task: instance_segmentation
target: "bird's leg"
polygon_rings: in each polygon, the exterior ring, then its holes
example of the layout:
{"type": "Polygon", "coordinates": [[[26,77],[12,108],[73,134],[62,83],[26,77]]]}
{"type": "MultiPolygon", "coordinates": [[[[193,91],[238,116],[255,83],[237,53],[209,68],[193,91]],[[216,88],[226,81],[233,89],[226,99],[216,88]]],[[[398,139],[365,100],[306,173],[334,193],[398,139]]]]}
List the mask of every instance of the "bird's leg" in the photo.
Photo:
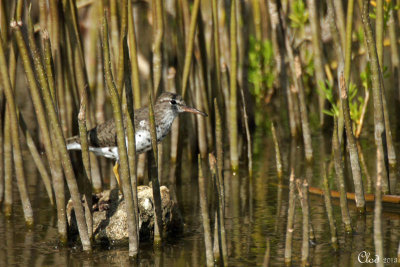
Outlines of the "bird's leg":
{"type": "Polygon", "coordinates": [[[119,164],[118,160],[117,160],[113,168],[113,171],[118,184],[120,191],[121,189],[121,185],[119,173],[119,164]]]}

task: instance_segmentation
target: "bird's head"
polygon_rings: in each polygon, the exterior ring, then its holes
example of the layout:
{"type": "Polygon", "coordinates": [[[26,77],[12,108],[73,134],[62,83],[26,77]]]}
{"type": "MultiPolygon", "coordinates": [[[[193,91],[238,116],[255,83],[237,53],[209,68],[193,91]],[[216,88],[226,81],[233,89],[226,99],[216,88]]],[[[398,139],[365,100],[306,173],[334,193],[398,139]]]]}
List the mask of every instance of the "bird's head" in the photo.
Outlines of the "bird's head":
{"type": "Polygon", "coordinates": [[[197,114],[204,116],[208,116],[207,114],[195,108],[191,107],[188,106],[180,95],[172,93],[167,92],[164,92],[157,98],[156,105],[164,106],[163,107],[172,109],[176,114],[185,112],[197,114]]]}

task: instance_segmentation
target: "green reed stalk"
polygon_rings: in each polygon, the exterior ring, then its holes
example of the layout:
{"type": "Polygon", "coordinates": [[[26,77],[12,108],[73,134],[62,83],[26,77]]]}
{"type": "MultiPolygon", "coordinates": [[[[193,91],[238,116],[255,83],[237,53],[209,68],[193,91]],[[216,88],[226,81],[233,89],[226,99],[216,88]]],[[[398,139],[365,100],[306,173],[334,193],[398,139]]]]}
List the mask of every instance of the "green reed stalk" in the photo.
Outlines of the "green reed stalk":
{"type": "Polygon", "coordinates": [[[346,80],[345,82],[343,71],[340,74],[340,82],[339,82],[341,102],[341,107],[343,111],[345,127],[347,139],[347,145],[349,152],[350,156],[350,160],[354,185],[355,189],[355,199],[357,208],[360,213],[365,213],[365,204],[363,184],[361,174],[361,170],[359,160],[358,151],[355,139],[352,128],[352,124],[350,114],[349,104],[348,102],[346,80]]]}
{"type": "MultiPolygon", "coordinates": [[[[118,10],[118,2],[120,1],[114,0],[110,0],[109,2],[110,18],[110,25],[111,29],[110,38],[111,48],[110,52],[113,59],[112,63],[112,70],[115,76],[117,76],[116,70],[117,66],[116,65],[118,61],[119,43],[119,34],[118,19],[119,15],[118,10]]],[[[121,92],[118,91],[119,95],[120,96],[121,96],[121,92]]],[[[119,90],[119,88],[116,89],[119,90]]]]}
{"type": "Polygon", "coordinates": [[[271,130],[274,144],[276,161],[277,174],[279,178],[281,178],[283,173],[282,166],[282,162],[280,150],[279,144],[276,132],[275,127],[273,122],[271,122],[271,130]]]}
{"type": "Polygon", "coordinates": [[[336,180],[337,187],[340,193],[340,203],[342,219],[347,233],[351,233],[352,231],[350,215],[348,210],[346,190],[345,186],[344,173],[344,168],[342,158],[342,154],[338,136],[338,123],[337,118],[334,118],[334,126],[332,142],[332,146],[335,166],[336,180]]]}
{"type": "MultiPolygon", "coordinates": [[[[345,76],[345,80],[349,82],[350,80],[351,65],[352,43],[352,34],[353,20],[354,0],[349,0],[348,2],[346,20],[346,35],[345,56],[345,65],[344,70],[345,76]]],[[[342,130],[339,131],[342,132],[342,130]]],[[[340,139],[341,141],[341,136],[340,139]]]]}
{"type": "MultiPolygon", "coordinates": [[[[376,46],[379,64],[381,71],[384,66],[383,48],[384,36],[385,32],[384,31],[384,19],[383,0],[376,0],[376,20],[375,24],[376,28],[376,46]]],[[[388,109],[386,101],[386,97],[383,80],[383,78],[381,75],[380,81],[381,85],[382,101],[384,117],[384,120],[386,132],[387,152],[387,156],[391,165],[396,165],[396,156],[392,138],[388,109]]]]}
{"type": "MultiPolygon", "coordinates": [[[[339,21],[337,16],[335,15],[334,8],[334,4],[333,0],[328,0],[327,3],[328,8],[327,12],[327,16],[330,29],[333,41],[333,43],[337,58],[338,58],[339,64],[344,61],[342,50],[342,48],[345,45],[341,46],[341,45],[339,32],[337,27],[336,22],[339,21]]],[[[337,1],[336,0],[335,4],[338,4],[336,3],[341,1],[337,1]]]]}
{"type": "Polygon", "coordinates": [[[102,31],[103,33],[103,52],[104,72],[109,93],[110,93],[113,110],[113,115],[116,127],[118,149],[120,165],[120,170],[123,192],[126,202],[126,207],[128,222],[129,248],[129,255],[133,256],[137,255],[137,240],[135,240],[135,232],[137,231],[136,220],[134,213],[134,204],[132,194],[130,175],[130,169],[127,152],[121,104],[116,86],[113,77],[111,69],[111,64],[109,44],[108,26],[106,14],[103,19],[102,31]]]}
{"type": "MultiPolygon", "coordinates": [[[[8,29],[8,14],[6,5],[6,1],[1,1],[0,4],[0,25],[1,29],[8,29]]],[[[7,30],[3,30],[0,32],[1,36],[1,37],[4,43],[7,44],[8,42],[8,32],[7,30]]]]}
{"type": "Polygon", "coordinates": [[[310,215],[309,206],[308,193],[309,195],[308,188],[308,183],[306,179],[304,179],[303,184],[300,180],[296,180],[302,209],[302,238],[301,261],[301,266],[308,266],[309,264],[309,248],[310,232],[309,234],[310,226],[310,215]]]}
{"type": "Polygon", "coordinates": [[[260,6],[260,1],[258,0],[252,0],[253,19],[255,31],[255,34],[256,40],[261,41],[262,41],[262,24],[260,6]]]}
{"type": "Polygon", "coordinates": [[[219,183],[221,187],[221,191],[224,195],[225,194],[224,185],[223,170],[224,166],[224,159],[223,142],[223,138],[222,123],[221,114],[218,105],[216,97],[214,100],[215,120],[215,137],[216,149],[218,173],[219,183]]]}
{"type": "Polygon", "coordinates": [[[286,265],[290,265],[292,260],[292,241],[294,228],[295,208],[296,203],[295,196],[295,189],[294,174],[294,170],[292,169],[290,177],[289,189],[288,210],[288,218],[286,232],[285,248],[284,259],[286,265]]]}
{"type": "MultiPolygon", "coordinates": [[[[163,226],[162,219],[161,200],[159,180],[158,175],[158,169],[151,175],[154,204],[154,244],[158,246],[163,238],[163,226]]],[[[156,170],[157,168],[158,160],[157,134],[156,131],[155,117],[153,103],[153,93],[150,89],[149,100],[149,113],[150,129],[152,145],[153,153],[154,160],[156,165],[156,170]]]]}
{"type": "Polygon", "coordinates": [[[40,154],[33,139],[31,134],[28,129],[21,113],[19,112],[18,116],[19,118],[19,124],[23,134],[25,137],[27,145],[28,148],[35,164],[42,178],[47,193],[49,197],[50,202],[53,207],[54,203],[54,199],[51,178],[43,162],[40,154]]]}
{"type": "MultiPolygon", "coordinates": [[[[3,120],[3,116],[0,116],[0,125],[3,125],[3,129],[0,130],[0,206],[1,206],[3,201],[4,195],[4,151],[4,138],[3,131],[4,127],[3,120]]],[[[1,98],[0,103],[0,109],[3,110],[4,100],[3,102],[1,98]]],[[[0,92],[0,95],[2,95],[2,92],[0,92]]]]}
{"type": "MultiPolygon", "coordinates": [[[[383,107],[382,98],[383,94],[381,78],[382,78],[382,73],[379,65],[376,47],[373,35],[370,21],[369,16],[369,0],[364,0],[363,3],[362,18],[365,38],[366,40],[368,55],[371,65],[371,75],[373,96],[374,108],[374,131],[375,143],[381,154],[384,160],[387,156],[384,152],[384,148],[386,145],[386,139],[385,141],[386,133],[383,107]]],[[[383,193],[389,192],[389,185],[388,183],[386,166],[383,164],[384,177],[382,180],[382,187],[383,193]]]]}
{"type": "Polygon", "coordinates": [[[309,124],[307,111],[307,107],[302,79],[302,73],[300,57],[297,53],[293,60],[294,62],[290,64],[293,65],[292,70],[293,74],[291,75],[295,76],[295,86],[298,92],[298,95],[300,110],[301,121],[303,133],[303,137],[305,149],[305,154],[306,160],[310,162],[313,157],[313,151],[312,147],[311,134],[309,124]]]}
{"type": "Polygon", "coordinates": [[[4,126],[4,183],[4,195],[3,210],[4,214],[7,218],[11,217],[12,213],[13,195],[12,197],[13,185],[13,158],[12,160],[13,155],[12,148],[11,131],[10,118],[9,114],[10,112],[8,107],[6,104],[5,110],[4,121],[5,119],[4,126]]]}
{"type": "Polygon", "coordinates": [[[267,244],[266,251],[264,257],[263,263],[263,267],[268,267],[270,263],[270,240],[268,237],[266,242],[267,244]]]}
{"type": "Polygon", "coordinates": [[[19,137],[19,132],[17,112],[17,108],[15,104],[14,95],[10,80],[8,73],[7,63],[5,53],[3,47],[3,42],[0,38],[0,69],[1,81],[4,89],[4,93],[6,97],[8,109],[9,110],[11,135],[13,148],[13,156],[16,176],[17,180],[17,184],[19,191],[26,224],[30,226],[33,224],[33,213],[31,205],[28,194],[23,165],[23,161],[20,142],[19,137]]]}
{"type": "Polygon", "coordinates": [[[182,77],[182,84],[181,88],[182,92],[182,97],[185,98],[187,89],[187,85],[189,77],[190,70],[193,53],[194,42],[197,23],[197,19],[200,6],[200,0],[195,0],[193,4],[191,17],[190,18],[190,25],[189,32],[186,44],[186,48],[184,64],[183,72],[182,77]]]}
{"type": "Polygon", "coordinates": [[[231,58],[230,67],[230,88],[229,109],[230,109],[228,122],[229,126],[230,156],[231,165],[232,171],[237,172],[239,167],[238,144],[238,131],[237,104],[237,42],[237,33],[236,0],[232,0],[231,3],[230,31],[230,54],[231,58]]]}
{"type": "Polygon", "coordinates": [[[334,6],[335,14],[338,30],[340,37],[340,42],[342,49],[344,49],[346,45],[346,31],[345,18],[344,14],[343,5],[342,1],[334,1],[334,6]]]}
{"type": "Polygon", "coordinates": [[[336,250],[338,249],[338,242],[336,226],[335,219],[333,213],[332,203],[331,199],[331,195],[330,191],[328,178],[327,176],[325,162],[323,162],[322,165],[322,170],[321,170],[323,177],[323,184],[324,200],[330,229],[331,235],[331,240],[333,248],[336,250]]]}
{"type": "Polygon", "coordinates": [[[376,266],[383,267],[385,262],[382,260],[384,256],[383,244],[382,225],[382,190],[381,185],[382,187],[383,173],[383,156],[378,148],[377,150],[377,175],[375,189],[375,196],[374,219],[374,236],[375,254],[378,255],[380,260],[376,264],[376,266]]]}
{"type": "MultiPolygon", "coordinates": [[[[67,136],[71,127],[69,128],[70,122],[67,118],[67,108],[65,96],[67,87],[66,86],[68,79],[65,80],[67,68],[65,66],[66,61],[65,54],[65,49],[61,50],[62,46],[61,45],[64,41],[64,27],[60,27],[59,16],[59,12],[58,1],[54,0],[50,0],[49,3],[50,18],[49,23],[49,30],[51,41],[51,47],[53,54],[54,63],[55,85],[57,89],[57,97],[55,102],[57,103],[59,115],[63,126],[63,133],[67,136]]],[[[61,191],[61,183],[56,183],[60,186],[61,191]]]]}
{"type": "Polygon", "coordinates": [[[400,83],[400,78],[399,71],[400,65],[399,50],[399,46],[397,41],[398,39],[397,35],[398,33],[398,25],[396,15],[396,10],[392,9],[390,13],[390,17],[388,22],[389,28],[390,43],[391,49],[391,62],[393,74],[395,81],[395,89],[400,83]]]}
{"type": "Polygon", "coordinates": [[[358,139],[357,141],[357,145],[359,156],[361,169],[366,179],[366,184],[367,182],[366,189],[366,193],[371,193],[372,191],[372,180],[368,170],[367,163],[366,163],[362,149],[362,147],[358,139]]]}
{"type": "Polygon", "coordinates": [[[139,221],[138,208],[137,185],[137,177],[136,148],[134,116],[134,103],[131,80],[130,81],[132,71],[129,68],[129,61],[133,61],[130,57],[129,59],[127,43],[125,40],[124,44],[125,48],[124,50],[125,56],[124,55],[125,73],[125,88],[126,106],[126,110],[124,110],[124,113],[127,118],[126,123],[126,133],[128,141],[127,145],[128,149],[128,156],[131,184],[132,189],[133,207],[134,205],[133,213],[135,218],[134,225],[136,231],[133,231],[133,246],[130,255],[132,257],[137,257],[139,253],[139,221]]]}
{"type": "Polygon", "coordinates": [[[86,113],[88,98],[87,93],[85,89],[83,89],[80,108],[78,115],[78,122],[80,138],[83,166],[84,164],[85,174],[83,175],[84,183],[84,197],[85,201],[84,202],[85,214],[86,222],[88,229],[89,238],[92,239],[93,231],[92,203],[92,178],[90,161],[88,139],[86,121],[86,113]]]}
{"type": "MultiPolygon", "coordinates": [[[[56,200],[58,220],[58,229],[61,242],[65,243],[67,240],[67,232],[66,215],[65,204],[64,181],[62,171],[62,165],[56,142],[49,142],[56,139],[54,130],[51,123],[49,131],[46,119],[39,89],[36,83],[34,74],[33,72],[26,76],[29,83],[34,104],[40,128],[43,135],[43,140],[46,153],[49,162],[53,183],[56,200]],[[52,137],[50,140],[50,134],[52,137]]],[[[29,15],[28,17],[28,37],[34,59],[35,68],[37,72],[41,77],[39,80],[41,87],[45,90],[50,90],[51,95],[51,86],[43,67],[40,55],[36,45],[31,20],[29,15]]],[[[31,66],[26,63],[26,71],[33,66],[31,66]]],[[[24,46],[23,41],[20,41],[22,46],[24,46]]],[[[45,34],[42,38],[46,38],[45,34]]]]}
{"type": "Polygon", "coordinates": [[[162,44],[164,33],[164,26],[163,5],[163,1],[159,0],[154,1],[154,7],[155,11],[153,14],[155,15],[154,20],[155,29],[153,35],[154,35],[153,54],[153,81],[154,93],[156,97],[160,91],[161,86],[162,70],[162,44]]]}
{"type": "Polygon", "coordinates": [[[250,132],[248,120],[249,120],[247,112],[246,101],[244,95],[243,89],[244,88],[240,87],[241,98],[243,107],[243,114],[246,134],[247,144],[248,167],[249,177],[251,177],[253,176],[253,170],[252,149],[251,134],[250,132]]]}
{"type": "Polygon", "coordinates": [[[222,256],[222,251],[220,243],[221,241],[219,237],[219,229],[218,225],[219,225],[218,213],[219,212],[215,211],[214,220],[214,229],[213,250],[214,262],[219,265],[221,262],[220,253],[222,256]]]}
{"type": "MultiPolygon", "coordinates": [[[[55,88],[55,84],[53,70],[53,61],[51,51],[51,45],[48,32],[45,28],[42,32],[41,37],[42,35],[43,49],[44,61],[45,65],[46,75],[48,82],[50,91],[54,105],[57,107],[57,103],[56,99],[57,99],[55,88]]],[[[58,110],[58,108],[55,109],[58,110]]]]}
{"type": "Polygon", "coordinates": [[[275,59],[279,75],[279,81],[280,85],[283,89],[286,94],[288,110],[289,123],[290,133],[293,138],[297,136],[300,123],[298,116],[296,116],[297,112],[295,112],[297,109],[296,101],[297,97],[291,92],[291,88],[287,80],[287,72],[285,64],[285,51],[284,53],[285,45],[285,38],[283,34],[286,29],[286,24],[284,19],[280,19],[284,16],[282,13],[282,8],[278,8],[278,4],[276,0],[269,1],[269,8],[268,8],[271,24],[272,31],[271,36],[272,40],[273,48],[275,52],[275,59]]]}
{"type": "Polygon", "coordinates": [[[134,106],[136,109],[140,108],[141,104],[140,82],[138,62],[137,55],[137,48],[135,28],[132,7],[132,1],[128,0],[128,32],[129,48],[131,72],[131,77],[133,89],[134,99],[134,106]]]}
{"type": "Polygon", "coordinates": [[[212,16],[213,32],[214,50],[214,54],[215,74],[216,80],[217,94],[219,94],[218,100],[222,101],[223,94],[222,96],[221,79],[221,73],[220,52],[220,43],[219,30],[218,9],[217,0],[212,0],[212,16]]]}
{"type": "Polygon", "coordinates": [[[324,122],[324,113],[323,113],[325,102],[325,97],[322,88],[320,87],[320,83],[325,81],[325,77],[323,60],[323,56],[321,42],[321,37],[320,22],[317,10],[316,1],[314,0],[307,0],[307,3],[309,12],[309,16],[312,34],[312,40],[314,59],[315,72],[316,76],[316,81],[319,92],[318,96],[319,106],[319,112],[320,122],[322,126],[324,122]]]}
{"type": "Polygon", "coordinates": [[[383,0],[376,0],[376,16],[375,25],[376,29],[375,31],[376,43],[376,47],[378,58],[379,64],[381,68],[384,66],[383,63],[384,57],[383,59],[383,54],[384,24],[384,19],[383,0]]]}
{"type": "MultiPolygon", "coordinates": [[[[215,223],[218,228],[218,236],[219,242],[218,242],[220,246],[219,251],[220,261],[223,266],[228,266],[228,256],[226,239],[225,222],[225,197],[223,181],[223,177],[220,176],[221,170],[219,170],[218,159],[215,159],[214,155],[211,152],[209,155],[209,163],[211,172],[214,179],[214,182],[217,193],[218,199],[217,217],[215,223]]],[[[216,102],[216,99],[213,100],[216,102]]]]}
{"type": "Polygon", "coordinates": [[[199,193],[201,213],[203,227],[205,244],[206,259],[206,263],[207,267],[214,266],[213,248],[212,241],[212,236],[210,226],[210,220],[208,208],[206,188],[206,183],[205,178],[203,175],[201,155],[198,155],[198,168],[199,168],[198,172],[199,193]]]}
{"type": "Polygon", "coordinates": [[[119,15],[120,21],[120,34],[119,43],[118,60],[117,71],[115,75],[116,77],[116,84],[119,96],[122,101],[120,102],[123,102],[123,98],[122,94],[125,80],[125,72],[124,68],[125,66],[125,62],[124,55],[125,57],[125,52],[124,52],[127,34],[127,18],[128,0],[121,0],[120,3],[119,15]]]}
{"type": "MultiPolygon", "coordinates": [[[[52,102],[50,93],[44,71],[41,63],[41,59],[37,57],[39,52],[31,51],[34,56],[35,68],[40,71],[38,74],[38,79],[41,85],[43,97],[46,109],[55,138],[54,142],[56,142],[59,150],[64,171],[70,192],[76,216],[80,236],[84,250],[91,250],[91,242],[88,235],[84,213],[76,180],[66,146],[61,127],[58,121],[54,106],[52,102]]],[[[23,38],[21,28],[22,22],[18,22],[18,24],[14,21],[12,24],[19,49],[32,94],[35,94],[35,101],[41,101],[39,94],[39,89],[36,83],[31,61],[28,50],[23,38]]],[[[49,134],[46,122],[44,116],[45,114],[42,106],[41,111],[37,111],[38,122],[40,116],[42,121],[42,133],[48,137],[48,142],[50,142],[49,134]]],[[[35,109],[40,109],[41,103],[36,105],[35,109]]],[[[49,150],[51,154],[51,144],[49,150]]],[[[55,190],[56,194],[60,193],[55,190]]],[[[33,50],[34,46],[30,49],[33,50]]]]}

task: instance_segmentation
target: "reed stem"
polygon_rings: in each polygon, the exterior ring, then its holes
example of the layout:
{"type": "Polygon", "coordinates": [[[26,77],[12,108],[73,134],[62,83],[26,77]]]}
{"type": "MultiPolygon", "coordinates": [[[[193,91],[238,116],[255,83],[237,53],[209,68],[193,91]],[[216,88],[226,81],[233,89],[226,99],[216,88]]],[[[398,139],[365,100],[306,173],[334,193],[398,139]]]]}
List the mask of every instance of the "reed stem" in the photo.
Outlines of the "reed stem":
{"type": "MultiPolygon", "coordinates": [[[[130,252],[130,257],[137,257],[139,254],[139,221],[138,208],[137,185],[137,177],[136,146],[134,120],[134,103],[131,80],[130,81],[132,71],[129,68],[129,63],[132,59],[129,58],[128,52],[128,48],[126,46],[124,50],[125,56],[124,55],[125,73],[125,87],[126,105],[126,109],[124,112],[127,118],[126,123],[126,133],[128,141],[127,145],[128,149],[128,156],[131,184],[132,189],[133,207],[134,207],[133,212],[135,218],[134,225],[136,231],[133,232],[133,246],[130,252]]],[[[127,46],[126,41],[123,45],[127,46]]]]}
{"type": "Polygon", "coordinates": [[[111,65],[109,41],[107,17],[105,13],[103,20],[102,30],[104,71],[107,87],[110,94],[113,110],[113,115],[116,129],[118,150],[120,166],[120,172],[123,192],[126,203],[126,208],[128,224],[129,248],[129,255],[137,255],[137,240],[134,239],[136,230],[137,232],[136,219],[134,213],[134,206],[130,176],[130,168],[128,160],[124,124],[122,113],[121,101],[114,81],[111,69],[111,65]]]}
{"type": "Polygon", "coordinates": [[[206,189],[206,183],[205,178],[203,175],[201,155],[198,155],[198,166],[199,170],[198,177],[199,193],[201,213],[203,227],[204,235],[205,246],[206,258],[206,266],[210,267],[214,265],[213,248],[212,239],[212,235],[210,227],[210,220],[208,208],[206,189]]]}
{"type": "Polygon", "coordinates": [[[232,0],[231,3],[230,30],[230,70],[230,86],[229,109],[229,115],[228,119],[229,129],[230,153],[230,158],[231,168],[233,172],[237,172],[239,168],[238,141],[237,108],[237,48],[237,21],[236,0],[232,0]]]}
{"type": "Polygon", "coordinates": [[[309,12],[309,16],[312,34],[312,40],[314,59],[315,70],[316,78],[316,82],[319,92],[318,96],[320,124],[323,125],[324,123],[324,114],[323,112],[325,104],[325,96],[320,84],[325,81],[325,75],[323,65],[324,67],[323,60],[323,56],[321,44],[321,37],[320,22],[316,2],[315,0],[307,0],[307,4],[309,12]]]}
{"type": "MultiPolygon", "coordinates": [[[[91,242],[89,238],[84,213],[76,180],[65,143],[62,130],[57,117],[51,97],[49,89],[41,61],[38,54],[33,51],[35,66],[35,68],[38,72],[38,76],[42,89],[43,98],[49,118],[52,130],[55,137],[55,141],[60,151],[61,160],[69,189],[75,212],[80,236],[84,251],[85,250],[91,250],[91,242]]],[[[18,22],[13,21],[11,25],[14,31],[26,74],[30,85],[31,91],[35,93],[37,98],[41,101],[39,98],[39,90],[35,81],[35,77],[29,55],[28,50],[23,38],[21,30],[22,22],[18,22]]],[[[37,112],[38,117],[42,116],[44,121],[44,112],[42,108],[42,112],[37,112]]],[[[35,48],[31,46],[31,50],[35,50],[35,48]]],[[[39,103],[36,107],[42,106],[39,103]]],[[[42,124],[46,125],[45,120],[42,124]]],[[[50,137],[48,137],[48,141],[50,141],[50,137]]],[[[51,149],[49,149],[49,150],[51,154],[51,149]]]]}
{"type": "Polygon", "coordinates": [[[214,179],[215,189],[216,187],[218,197],[217,220],[215,223],[218,225],[218,234],[220,249],[220,261],[223,266],[228,266],[228,256],[226,239],[225,222],[225,196],[223,183],[223,179],[220,175],[220,171],[218,168],[218,161],[211,152],[209,155],[209,161],[210,169],[214,179]]]}
{"type": "Polygon", "coordinates": [[[343,222],[345,226],[345,231],[350,234],[352,231],[350,215],[348,209],[346,192],[344,176],[344,168],[342,158],[342,154],[339,142],[338,133],[338,123],[337,118],[334,118],[334,126],[332,142],[332,146],[335,166],[336,177],[336,181],[337,187],[340,193],[340,202],[342,222],[343,222]]]}
{"type": "Polygon", "coordinates": [[[195,0],[193,4],[192,12],[190,20],[190,24],[188,37],[186,43],[186,48],[184,64],[182,78],[182,84],[181,88],[182,92],[182,97],[185,98],[187,89],[187,85],[189,77],[190,70],[192,58],[193,56],[193,51],[197,21],[198,14],[200,6],[200,0],[195,0]]]}
{"type": "Polygon", "coordinates": [[[348,95],[346,83],[343,72],[341,72],[339,77],[340,81],[339,83],[340,91],[341,103],[341,107],[343,111],[345,127],[347,139],[347,145],[349,152],[350,156],[350,160],[354,185],[356,197],[356,204],[357,208],[360,213],[365,213],[365,204],[363,184],[362,180],[360,164],[359,160],[358,151],[355,138],[353,133],[348,100],[347,93],[348,95]]]}
{"type": "Polygon", "coordinates": [[[15,104],[14,94],[11,85],[10,78],[8,72],[7,63],[2,39],[0,39],[0,69],[1,81],[3,86],[9,112],[10,120],[10,125],[13,150],[13,156],[16,176],[17,180],[17,184],[19,191],[26,224],[29,226],[33,225],[33,212],[31,204],[29,199],[25,177],[23,165],[23,161],[20,141],[19,138],[19,132],[17,112],[17,108],[15,104]]]}
{"type": "Polygon", "coordinates": [[[278,177],[281,178],[283,173],[282,166],[282,162],[280,150],[279,144],[276,132],[275,127],[273,122],[271,122],[271,130],[274,144],[275,152],[276,163],[277,173],[278,177]]]}
{"type": "MultiPolygon", "coordinates": [[[[386,139],[385,141],[386,133],[384,120],[383,101],[382,103],[383,91],[381,86],[383,83],[381,82],[382,74],[378,59],[377,51],[373,35],[370,21],[369,16],[369,0],[363,0],[362,18],[365,38],[367,46],[368,56],[370,60],[371,68],[371,76],[373,97],[374,109],[374,131],[375,143],[381,154],[383,159],[387,158],[387,154],[384,153],[384,149],[386,146],[386,139]]],[[[390,191],[388,180],[387,171],[386,167],[383,162],[383,171],[382,188],[384,194],[390,191]]]]}
{"type": "MultiPolygon", "coordinates": [[[[156,169],[151,177],[153,193],[154,205],[154,244],[158,246],[163,238],[163,226],[162,217],[161,202],[160,187],[158,173],[158,155],[157,138],[157,134],[155,121],[155,117],[153,103],[153,93],[150,89],[149,100],[149,116],[150,126],[151,140],[153,152],[153,156],[156,167],[156,169]]],[[[149,169],[151,168],[149,162],[149,169]]]]}
{"type": "Polygon", "coordinates": [[[294,170],[292,169],[290,176],[289,187],[288,212],[288,216],[286,232],[285,248],[284,259],[286,265],[290,265],[292,260],[292,241],[294,228],[295,208],[295,202],[296,204],[295,195],[295,189],[294,174],[294,170]]]}
{"type": "Polygon", "coordinates": [[[86,121],[86,108],[88,97],[86,90],[87,89],[83,89],[80,108],[78,116],[78,120],[80,139],[81,148],[82,154],[82,159],[85,171],[83,176],[84,182],[83,181],[84,187],[84,203],[86,223],[88,228],[88,234],[90,239],[92,239],[93,232],[92,201],[92,179],[88,140],[86,121]]]}
{"type": "Polygon", "coordinates": [[[13,158],[11,134],[11,129],[9,111],[8,104],[5,108],[4,123],[4,169],[4,192],[3,211],[6,218],[10,218],[12,214],[13,194],[13,158]]]}
{"type": "MultiPolygon", "coordinates": [[[[382,187],[383,173],[383,165],[382,167],[383,159],[382,155],[379,149],[377,149],[377,176],[375,188],[375,196],[374,219],[374,237],[375,253],[379,259],[383,259],[384,255],[383,245],[382,224],[382,190],[381,185],[382,187]]],[[[384,260],[379,260],[376,264],[376,266],[383,267],[384,265],[384,260]]]]}

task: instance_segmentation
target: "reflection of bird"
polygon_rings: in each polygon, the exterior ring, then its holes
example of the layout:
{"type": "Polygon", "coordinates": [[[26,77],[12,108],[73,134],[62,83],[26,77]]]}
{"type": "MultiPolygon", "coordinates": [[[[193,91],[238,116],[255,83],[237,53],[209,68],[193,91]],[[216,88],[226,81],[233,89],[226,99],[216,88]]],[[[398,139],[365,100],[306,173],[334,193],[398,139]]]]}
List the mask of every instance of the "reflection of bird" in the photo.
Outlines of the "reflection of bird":
{"type": "MultiPolygon", "coordinates": [[[[164,92],[158,97],[154,106],[155,121],[157,137],[157,142],[161,142],[165,136],[169,133],[172,124],[175,118],[181,113],[188,112],[207,116],[207,114],[191,107],[187,106],[180,95],[164,92]]],[[[119,184],[118,163],[119,159],[115,123],[113,119],[111,119],[103,123],[88,131],[88,139],[89,151],[93,152],[97,155],[117,160],[113,170],[119,184]]],[[[149,111],[148,107],[143,107],[134,111],[134,118],[136,151],[137,155],[152,149],[149,118],[149,111]]],[[[67,150],[81,150],[80,138],[78,135],[67,139],[67,150]]],[[[126,117],[124,117],[124,126],[125,124],[126,117]]]]}

